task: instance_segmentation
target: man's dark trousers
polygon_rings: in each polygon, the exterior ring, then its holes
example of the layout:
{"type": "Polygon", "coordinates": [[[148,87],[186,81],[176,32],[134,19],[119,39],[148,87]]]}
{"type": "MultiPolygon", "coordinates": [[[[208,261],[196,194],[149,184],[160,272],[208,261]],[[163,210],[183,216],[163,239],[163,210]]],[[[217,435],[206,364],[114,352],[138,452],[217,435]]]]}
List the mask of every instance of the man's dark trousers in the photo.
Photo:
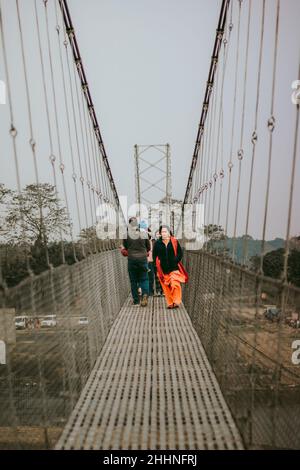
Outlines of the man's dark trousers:
{"type": "Polygon", "coordinates": [[[149,286],[148,269],[148,265],[147,260],[142,259],[138,259],[128,258],[128,270],[131,286],[131,290],[134,303],[139,303],[138,286],[142,288],[142,295],[146,294],[149,295],[149,286]]]}

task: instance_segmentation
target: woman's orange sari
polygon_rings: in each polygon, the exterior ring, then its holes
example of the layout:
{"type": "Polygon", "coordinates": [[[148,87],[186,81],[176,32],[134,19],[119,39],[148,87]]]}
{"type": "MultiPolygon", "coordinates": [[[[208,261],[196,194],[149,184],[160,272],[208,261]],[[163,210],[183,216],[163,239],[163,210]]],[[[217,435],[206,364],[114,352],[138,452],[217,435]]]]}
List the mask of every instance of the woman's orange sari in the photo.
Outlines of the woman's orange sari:
{"type": "MultiPolygon", "coordinates": [[[[162,269],[160,265],[160,261],[157,256],[156,261],[157,275],[160,281],[163,290],[165,294],[168,306],[172,306],[173,304],[180,305],[182,297],[181,288],[181,283],[186,283],[188,279],[188,276],[181,262],[178,263],[179,270],[173,271],[167,274],[163,273],[162,269]]],[[[177,241],[174,237],[170,237],[171,242],[174,250],[175,256],[177,256],[177,241]]]]}

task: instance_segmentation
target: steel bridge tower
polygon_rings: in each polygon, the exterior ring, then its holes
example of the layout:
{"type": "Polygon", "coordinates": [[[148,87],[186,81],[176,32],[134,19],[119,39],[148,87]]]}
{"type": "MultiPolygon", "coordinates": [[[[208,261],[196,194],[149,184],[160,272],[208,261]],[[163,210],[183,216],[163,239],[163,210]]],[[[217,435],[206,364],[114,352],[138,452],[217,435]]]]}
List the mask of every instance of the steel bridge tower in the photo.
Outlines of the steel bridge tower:
{"type": "Polygon", "coordinates": [[[158,208],[152,207],[158,204],[162,205],[164,209],[166,223],[171,226],[171,212],[172,196],[171,173],[171,162],[170,144],[149,145],[134,145],[135,172],[135,179],[136,201],[138,208],[137,215],[141,215],[141,205],[147,206],[148,210],[149,219],[153,221],[156,216],[159,224],[163,221],[160,214],[158,208]]]}

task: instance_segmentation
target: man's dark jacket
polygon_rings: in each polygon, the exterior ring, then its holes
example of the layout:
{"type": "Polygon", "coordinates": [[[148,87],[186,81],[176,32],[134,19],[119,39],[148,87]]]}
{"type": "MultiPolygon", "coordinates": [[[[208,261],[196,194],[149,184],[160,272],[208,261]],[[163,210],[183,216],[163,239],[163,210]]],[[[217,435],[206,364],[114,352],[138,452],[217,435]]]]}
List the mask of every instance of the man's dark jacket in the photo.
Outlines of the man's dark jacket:
{"type": "Polygon", "coordinates": [[[133,237],[130,236],[130,230],[127,231],[127,239],[123,239],[123,245],[128,251],[128,259],[136,259],[140,260],[147,261],[147,251],[150,251],[150,242],[148,236],[148,234],[144,232],[140,232],[138,228],[130,228],[135,232],[135,236],[133,237]]]}

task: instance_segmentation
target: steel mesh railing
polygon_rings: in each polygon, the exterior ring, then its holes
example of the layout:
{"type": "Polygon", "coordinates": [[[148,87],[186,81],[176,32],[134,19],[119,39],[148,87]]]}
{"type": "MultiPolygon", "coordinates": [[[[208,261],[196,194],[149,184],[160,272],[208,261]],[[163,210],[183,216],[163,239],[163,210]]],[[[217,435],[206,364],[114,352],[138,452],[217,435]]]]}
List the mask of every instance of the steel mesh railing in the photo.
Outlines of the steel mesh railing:
{"type": "Polygon", "coordinates": [[[299,365],[293,364],[292,357],[293,352],[292,343],[300,334],[286,322],[290,312],[300,307],[300,290],[290,285],[286,286],[273,279],[257,275],[253,272],[220,257],[200,250],[185,252],[185,262],[190,275],[189,287],[184,289],[184,303],[216,374],[225,397],[229,405],[246,445],[250,448],[300,448],[300,374],[299,365]],[[286,300],[280,321],[274,322],[267,319],[264,313],[268,304],[280,306],[284,294],[286,300]]]}
{"type": "Polygon", "coordinates": [[[0,372],[0,448],[52,448],[59,436],[69,415],[74,407],[103,345],[111,326],[125,299],[128,295],[129,288],[125,262],[117,249],[110,249],[90,256],[82,261],[70,266],[64,265],[24,280],[21,284],[5,292],[6,302],[0,316],[0,329],[1,337],[7,338],[6,365],[1,365],[0,372]],[[32,319],[37,319],[34,326],[28,320],[26,328],[15,330],[15,316],[25,315],[32,319]],[[37,320],[44,321],[49,314],[54,315],[56,325],[48,326],[38,325],[37,320]]]}

